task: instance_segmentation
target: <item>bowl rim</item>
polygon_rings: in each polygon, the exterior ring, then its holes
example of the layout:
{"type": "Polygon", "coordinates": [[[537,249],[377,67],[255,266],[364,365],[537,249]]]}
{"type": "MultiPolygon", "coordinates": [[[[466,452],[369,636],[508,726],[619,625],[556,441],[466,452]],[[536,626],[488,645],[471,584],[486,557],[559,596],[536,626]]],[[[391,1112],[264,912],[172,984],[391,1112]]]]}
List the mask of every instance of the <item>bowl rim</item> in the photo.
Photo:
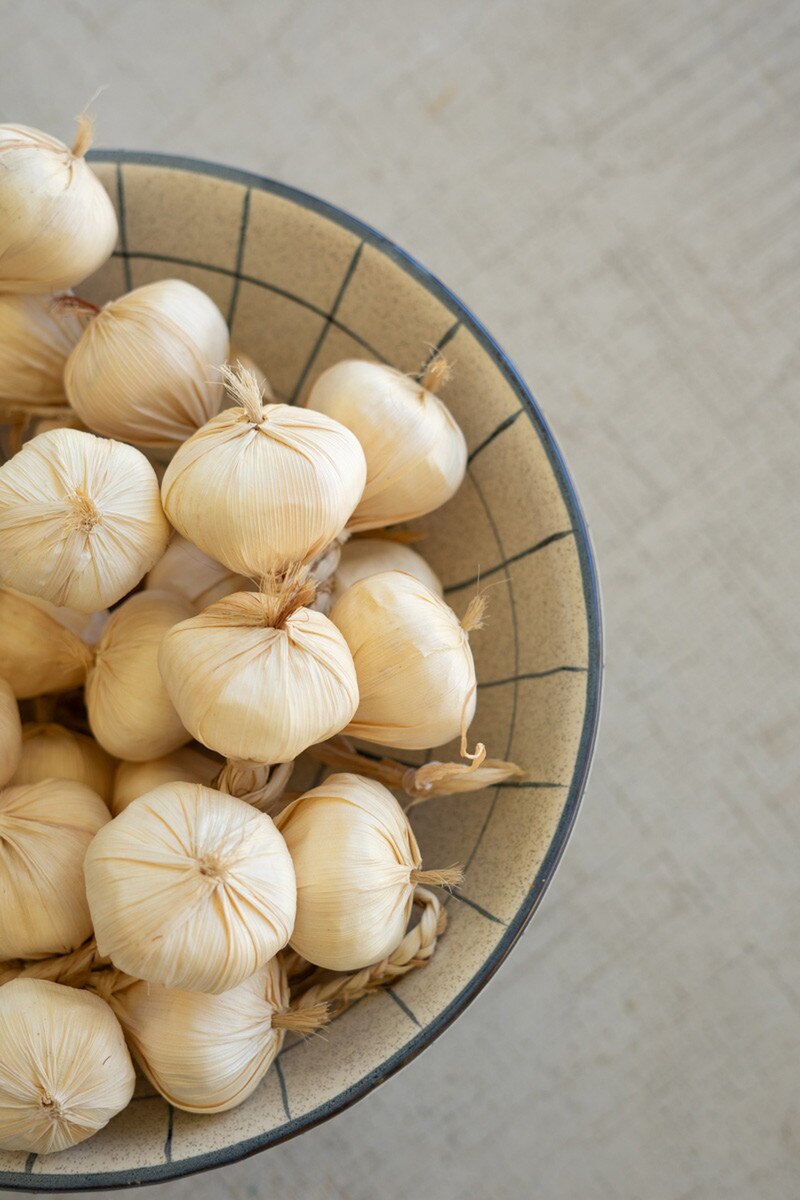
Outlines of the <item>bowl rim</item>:
{"type": "MultiPolygon", "coordinates": [[[[491,954],[448,1006],[410,1041],[350,1087],[314,1109],[270,1131],[190,1158],[134,1169],[75,1175],[31,1174],[35,1154],[29,1156],[25,1172],[0,1172],[0,1188],[21,1191],[84,1191],[113,1189],[167,1181],[231,1164],[299,1135],[350,1107],[405,1066],[441,1035],[479,994],[505,960],[535,912],[555,872],[573,828],[589,776],[598,731],[604,666],[602,598],[590,532],[577,491],[557,442],[543,414],[513,362],[469,308],[429,270],[390,239],[346,211],[303,190],[257,174],[205,160],[160,153],[109,149],[89,151],[89,161],[116,165],[119,186],[122,165],[132,164],[206,175],[281,197],[312,211],[355,233],[363,242],[378,249],[428,291],[451,312],[457,325],[463,325],[487,352],[512,389],[540,439],[566,505],[579,558],[588,628],[588,658],[586,708],[573,776],[553,838],[526,895],[491,954]]],[[[123,258],[127,258],[123,210],[120,214],[123,258]]],[[[165,1153],[171,1141],[173,1113],[171,1107],[165,1153]]],[[[239,260],[234,277],[241,279],[239,260]]]]}

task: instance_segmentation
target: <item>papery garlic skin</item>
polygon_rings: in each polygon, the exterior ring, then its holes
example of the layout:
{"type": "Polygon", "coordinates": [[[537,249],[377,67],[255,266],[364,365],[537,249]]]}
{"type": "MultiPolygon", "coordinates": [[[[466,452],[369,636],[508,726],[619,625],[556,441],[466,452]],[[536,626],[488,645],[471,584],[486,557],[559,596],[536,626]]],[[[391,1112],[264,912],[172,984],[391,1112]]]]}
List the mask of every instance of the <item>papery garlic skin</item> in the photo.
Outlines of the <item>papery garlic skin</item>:
{"type": "Polygon", "coordinates": [[[268,400],[274,400],[274,393],[268,378],[252,357],[241,351],[237,347],[230,345],[228,364],[231,368],[243,368],[254,376],[260,389],[262,397],[268,400]]]}
{"type": "Polygon", "coordinates": [[[206,751],[192,746],[184,746],[170,754],[155,759],[139,762],[124,761],[119,763],[114,776],[110,811],[116,816],[132,802],[163,784],[177,782],[199,783],[211,787],[224,765],[222,760],[206,751]]]}
{"type": "Polygon", "coordinates": [[[74,781],[50,779],[36,784],[8,787],[0,793],[0,893],[2,897],[2,920],[0,924],[0,959],[67,953],[81,944],[92,931],[84,887],[83,868],[84,855],[95,833],[111,819],[108,809],[100,797],[83,784],[74,781]]]}
{"type": "Polygon", "coordinates": [[[324,615],[302,607],[287,615],[278,629],[271,626],[271,598],[261,593],[247,593],[232,595],[168,631],[161,644],[159,663],[165,686],[184,725],[197,740],[226,757],[267,764],[285,763],[294,759],[311,744],[335,735],[352,719],[358,705],[358,688],[352,658],[343,637],[324,615]]]}
{"type": "Polygon", "coordinates": [[[114,761],[98,743],[91,738],[55,723],[26,723],[22,729],[22,744],[19,764],[10,782],[16,786],[38,783],[46,779],[65,779],[83,783],[110,805],[115,766],[114,761]]]}
{"type": "Polygon", "coordinates": [[[85,699],[90,727],[99,744],[112,756],[130,761],[146,761],[176,750],[191,739],[170,699],[161,677],[158,664],[159,647],[164,636],[174,625],[192,615],[192,607],[186,600],[169,592],[151,591],[136,594],[124,602],[112,615],[98,644],[95,660],[86,677],[85,699]]]}
{"type": "Polygon", "coordinates": [[[111,256],[118,234],[116,214],[107,193],[81,155],[89,140],[80,127],[74,153],[57,139],[35,129],[20,125],[1,125],[0,130],[0,292],[49,293],[74,286],[98,269],[111,256]]]}
{"type": "Polygon", "coordinates": [[[127,974],[172,988],[219,993],[236,986],[271,959],[288,941],[295,919],[296,887],[292,862],[284,842],[270,818],[240,800],[199,785],[180,782],[161,786],[134,801],[93,840],[85,859],[86,889],[99,951],[127,974]]]}
{"type": "Polygon", "coordinates": [[[360,698],[357,714],[344,732],[377,744],[402,749],[425,749],[440,746],[460,735],[469,725],[475,712],[476,676],[468,635],[449,606],[416,578],[397,570],[366,577],[351,586],[334,606],[330,618],[344,636],[355,662],[360,698]]]}
{"type": "Polygon", "coordinates": [[[0,402],[23,409],[30,405],[66,405],[63,376],[66,361],[83,330],[83,323],[75,312],[58,309],[55,295],[0,294],[0,402]]]}
{"type": "Polygon", "coordinates": [[[22,729],[18,705],[12,688],[4,679],[0,678],[0,786],[4,786],[14,774],[18,767],[22,751],[22,729]]]}
{"type": "Polygon", "coordinates": [[[218,995],[162,987],[134,980],[113,993],[110,1002],[125,1031],[129,1045],[147,1078],[173,1106],[196,1114],[222,1112],[240,1105],[260,1083],[283,1045],[284,1030],[272,1027],[272,1015],[289,1007],[289,993],[285,972],[276,957],[240,984],[218,995]]]}
{"type": "Polygon", "coordinates": [[[65,619],[71,625],[86,621],[82,615],[50,605],[38,598],[26,596],[11,589],[0,588],[0,662],[3,675],[17,697],[22,699],[68,691],[82,685],[92,658],[91,648],[65,624],[65,619]]]}
{"type": "Polygon", "coordinates": [[[256,584],[246,577],[231,571],[224,565],[216,562],[183,537],[176,535],[171,541],[164,554],[147,575],[145,583],[145,588],[167,590],[183,597],[198,611],[236,592],[256,589],[256,584]]]}
{"type": "Polygon", "coordinates": [[[385,538],[351,538],[343,547],[339,564],[332,578],[331,598],[333,603],[337,602],[348,588],[361,579],[390,570],[402,571],[417,579],[437,595],[443,597],[443,587],[438,577],[422,556],[410,546],[385,538]]]}
{"type": "Polygon", "coordinates": [[[134,587],[165,550],[170,528],[162,510],[154,471],[143,455],[132,447],[68,428],[38,435],[0,468],[0,576],[4,585],[84,613],[93,613],[114,603],[134,587]]]}
{"type": "Polygon", "coordinates": [[[17,979],[0,987],[0,1148],[44,1155],[66,1149],[92,1136],[129,1103],[135,1087],[135,1074],[122,1030],[110,1007],[103,1000],[85,991],[39,979],[17,979]]]}
{"type": "Polygon", "coordinates": [[[219,410],[223,397],[223,384],[220,369],[227,361],[229,345],[227,325],[217,306],[204,292],[183,280],[169,279],[147,284],[105,305],[88,324],[65,365],[64,384],[71,405],[88,427],[101,434],[153,449],[175,449],[219,410]]]}
{"type": "Polygon", "coordinates": [[[363,495],[348,523],[349,531],[369,530],[413,519],[437,509],[455,494],[466,472],[467,448],[463,433],[445,404],[416,380],[389,367],[360,360],[345,360],[324,371],[312,387],[306,407],[325,414],[349,428],[361,442],[367,461],[367,479],[363,495]]]}
{"type": "Polygon", "coordinates": [[[288,806],[275,820],[291,853],[297,880],[297,914],[290,944],[300,955],[316,965],[337,971],[359,970],[388,956],[404,937],[412,906],[414,885],[410,874],[421,866],[421,854],[407,817],[393,795],[382,784],[348,773],[335,774],[288,806]]]}

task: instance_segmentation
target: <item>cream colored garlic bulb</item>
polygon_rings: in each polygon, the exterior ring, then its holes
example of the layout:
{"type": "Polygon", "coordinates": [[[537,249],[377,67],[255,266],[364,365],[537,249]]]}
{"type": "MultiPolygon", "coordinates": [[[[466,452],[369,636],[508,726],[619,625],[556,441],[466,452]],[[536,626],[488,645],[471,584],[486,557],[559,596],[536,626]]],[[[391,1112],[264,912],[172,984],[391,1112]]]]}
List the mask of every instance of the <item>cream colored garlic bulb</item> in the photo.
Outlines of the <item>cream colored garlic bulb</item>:
{"type": "Polygon", "coordinates": [[[119,1022],[106,1002],[86,991],[39,979],[17,979],[0,987],[0,1148],[44,1155],[66,1149],[93,1135],[128,1104],[134,1091],[135,1073],[119,1022]]]}
{"type": "Polygon", "coordinates": [[[34,597],[26,596],[11,589],[0,589],[0,670],[16,696],[22,699],[47,694],[65,692],[82,685],[92,658],[91,648],[68,626],[87,621],[81,614],[58,608],[34,597]]]}
{"type": "Polygon", "coordinates": [[[367,461],[367,480],[362,497],[347,525],[351,531],[372,529],[413,519],[434,510],[451,498],[462,482],[466,470],[467,448],[463,434],[447,407],[432,393],[442,377],[441,359],[435,359],[422,383],[387,366],[358,360],[345,360],[326,370],[314,384],[307,402],[308,408],[323,413],[349,428],[361,442],[367,461]]]}
{"type": "Polygon", "coordinates": [[[165,550],[170,530],[162,509],[154,471],[143,455],[132,447],[68,428],[38,435],[0,469],[0,574],[3,584],[84,613],[93,613],[116,602],[135,586],[165,550]]]}
{"type": "Polygon", "coordinates": [[[110,958],[117,968],[136,977],[172,988],[218,993],[236,986],[269,960],[288,942],[295,918],[296,892],[293,866],[285,844],[270,818],[237,799],[198,784],[180,782],[163,785],[134,801],[93,840],[85,859],[86,887],[99,953],[110,958]]]}
{"type": "Polygon", "coordinates": [[[230,346],[228,366],[233,370],[243,369],[251,373],[257,381],[262,397],[270,400],[274,400],[274,393],[266,375],[252,357],[242,352],[236,347],[230,346]]]}
{"type": "Polygon", "coordinates": [[[54,723],[26,723],[22,729],[22,749],[20,761],[11,781],[15,785],[33,784],[48,779],[73,780],[84,784],[110,805],[115,765],[113,760],[94,739],[54,723]]]}
{"type": "Polygon", "coordinates": [[[46,293],[70,287],[84,280],[110,257],[117,239],[117,220],[111,200],[83,157],[91,142],[91,126],[86,118],[79,118],[77,135],[72,150],[58,140],[35,129],[19,125],[0,125],[0,292],[46,293]]]}
{"type": "Polygon", "coordinates": [[[90,935],[91,925],[83,881],[83,863],[87,848],[97,831],[111,818],[104,801],[86,785],[75,781],[50,779],[35,784],[9,787],[0,792],[0,895],[2,899],[2,919],[0,923],[0,959],[65,953],[76,948],[90,935]]]}
{"type": "Polygon", "coordinates": [[[76,314],[58,307],[55,295],[0,294],[0,403],[25,410],[29,405],[39,406],[66,405],[63,379],[64,368],[67,358],[82,332],[82,323],[76,314]]]}
{"type": "Polygon", "coordinates": [[[147,284],[105,305],[89,323],[66,363],[64,382],[69,402],[87,426],[101,434],[156,449],[174,449],[218,411],[224,395],[220,368],[227,362],[229,343],[227,325],[215,303],[201,290],[182,280],[169,279],[147,284]]]}
{"type": "Polygon", "coordinates": [[[4,679],[0,678],[0,786],[4,785],[14,774],[18,767],[22,749],[22,730],[18,705],[12,688],[4,679]]]}
{"type": "Polygon", "coordinates": [[[284,571],[294,564],[309,561],[324,550],[345,525],[363,490],[366,473],[363,452],[355,437],[341,425],[323,415],[287,405],[263,403],[256,380],[251,374],[227,372],[229,390],[236,405],[219,413],[179,448],[165,472],[162,487],[163,506],[174,527],[213,559],[250,578],[284,571]]]}
{"type": "Polygon", "coordinates": [[[183,537],[175,535],[162,557],[149,572],[145,582],[146,589],[164,589],[184,597],[197,611],[235,592],[255,590],[256,584],[246,577],[231,571],[223,565],[216,562],[183,537]]]}
{"type": "Polygon", "coordinates": [[[280,596],[246,592],[227,597],[168,631],[161,645],[159,664],[164,683],[183,724],[197,740],[226,757],[266,764],[283,763],[296,758],[307,746],[334,736],[353,718],[359,700],[353,661],[344,639],[328,618],[303,606],[283,608],[280,596]]]}
{"type": "Polygon", "coordinates": [[[355,538],[348,541],[343,547],[339,564],[332,578],[331,598],[334,604],[348,588],[361,579],[389,570],[402,571],[416,578],[439,596],[443,595],[442,583],[422,556],[409,546],[386,538],[355,538]]]}
{"type": "Polygon", "coordinates": [[[126,600],[113,614],[98,645],[95,660],[87,675],[85,697],[89,723],[95,738],[108,753],[128,761],[146,761],[175,751],[190,739],[161,679],[158,663],[159,647],[164,636],[172,627],[193,614],[192,606],[181,597],[169,592],[153,591],[139,593],[126,600]]]}
{"type": "Polygon", "coordinates": [[[177,782],[199,783],[210,787],[223,768],[223,761],[206,751],[190,746],[185,746],[170,754],[151,760],[139,762],[119,762],[114,776],[111,806],[113,815],[118,815],[133,801],[163,784],[177,782]]]}
{"type": "Polygon", "coordinates": [[[359,708],[345,732],[378,744],[400,749],[424,749],[442,745],[464,732],[474,716],[476,677],[467,631],[477,626],[466,619],[463,626],[446,603],[419,580],[400,571],[389,571],[362,579],[347,590],[332,610],[330,618],[343,635],[353,655],[359,687],[359,708]]]}
{"type": "Polygon", "coordinates": [[[395,797],[381,784],[350,773],[335,774],[288,806],[275,820],[292,855],[297,881],[297,913],[290,946],[311,963],[336,971],[359,970],[389,955],[404,937],[413,902],[414,888],[417,883],[457,882],[461,875],[457,871],[421,872],[421,854],[409,822],[395,797]]]}

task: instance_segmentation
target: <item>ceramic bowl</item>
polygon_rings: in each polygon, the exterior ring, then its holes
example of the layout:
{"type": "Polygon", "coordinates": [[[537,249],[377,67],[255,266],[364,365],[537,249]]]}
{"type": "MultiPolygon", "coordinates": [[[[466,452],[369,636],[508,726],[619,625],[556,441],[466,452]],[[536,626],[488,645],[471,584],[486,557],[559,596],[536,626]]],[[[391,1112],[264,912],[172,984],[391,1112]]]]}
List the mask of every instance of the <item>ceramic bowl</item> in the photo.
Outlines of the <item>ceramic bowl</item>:
{"type": "Polygon", "coordinates": [[[364,1096],[433,1042],[490,979],[524,929],[550,880],[570,833],[589,771],[598,716],[601,676],[601,627],[597,580],[586,524],[567,468],[541,412],[509,360],[470,312],[424,268],[368,226],[320,200],[275,182],[214,165],[160,156],[113,152],[93,154],[93,165],[117,207],[121,234],[114,257],[80,292],[101,303],[147,281],[178,276],[206,290],[228,318],[234,344],[264,367],[279,399],[300,403],[320,371],[346,357],[367,358],[416,373],[432,347],[442,348],[454,365],[454,378],[443,394],[465,433],[470,451],[467,478],[455,499],[421,524],[428,536],[421,548],[443,580],[447,600],[461,616],[480,581],[491,585],[489,623],[471,638],[480,685],[471,741],[484,740],[491,756],[512,759],[525,767],[529,778],[477,793],[432,801],[413,810],[413,824],[427,864],[465,864],[465,884],[448,902],[449,926],[430,965],[355,1006],[332,1025],[329,1036],[287,1046],[259,1089],[241,1108],[207,1117],[184,1114],[143,1086],[130,1106],[98,1135],[69,1151],[44,1157],[0,1151],[0,1188],[79,1190],[155,1182],[235,1161],[312,1127],[364,1096]]]}

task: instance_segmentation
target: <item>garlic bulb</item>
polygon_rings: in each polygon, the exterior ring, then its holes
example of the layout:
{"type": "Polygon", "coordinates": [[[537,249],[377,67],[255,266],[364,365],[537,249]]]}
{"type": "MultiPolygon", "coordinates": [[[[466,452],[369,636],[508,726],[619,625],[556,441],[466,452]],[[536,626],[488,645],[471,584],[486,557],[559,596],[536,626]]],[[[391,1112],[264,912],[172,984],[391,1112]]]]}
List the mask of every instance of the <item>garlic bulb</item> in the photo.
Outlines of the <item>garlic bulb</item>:
{"type": "Polygon", "coordinates": [[[65,622],[86,621],[82,616],[8,589],[0,589],[0,669],[17,697],[23,699],[50,693],[66,692],[83,684],[92,658],[92,650],[65,622]]]}
{"type": "Polygon", "coordinates": [[[307,746],[332,736],[352,719],[358,703],[358,690],[352,658],[342,635],[323,614],[290,604],[283,608],[282,596],[245,592],[225,598],[168,631],[161,645],[159,665],[166,688],[185,727],[199,741],[227,757],[263,764],[285,763],[297,757],[307,746]]]}
{"type": "Polygon", "coordinates": [[[224,395],[220,369],[227,360],[229,344],[227,325],[217,306],[205,293],[185,281],[167,279],[145,285],[105,305],[89,323],[67,362],[63,381],[70,403],[87,426],[99,433],[147,447],[173,449],[191,435],[218,411],[224,395]]]}
{"type": "Polygon", "coordinates": [[[61,429],[38,435],[0,469],[0,576],[6,585],[88,614],[107,607],[129,592],[164,552],[169,534],[153,469],[141,453],[132,447],[71,429],[61,429]]]}
{"type": "Polygon", "coordinates": [[[84,784],[110,805],[115,764],[111,757],[91,738],[55,723],[26,723],[22,729],[22,749],[20,761],[11,781],[15,785],[33,784],[48,779],[73,780],[84,784]]]}
{"type": "Polygon", "coordinates": [[[274,395],[272,388],[266,375],[251,357],[232,345],[230,346],[228,365],[232,370],[243,369],[254,376],[259,387],[262,397],[273,401],[274,395]]]}
{"type": "Polygon", "coordinates": [[[363,453],[355,437],[347,429],[321,414],[282,404],[263,404],[255,377],[226,371],[229,390],[237,406],[223,410],[179,448],[165,472],[161,495],[166,513],[177,530],[215,560],[250,578],[284,571],[295,563],[309,561],[322,551],[342,529],[362,493],[366,471],[363,453]]]}
{"type": "Polygon", "coordinates": [[[12,688],[4,679],[0,678],[0,786],[4,785],[14,774],[18,766],[22,749],[22,733],[19,709],[12,688]]]}
{"type": "Polygon", "coordinates": [[[128,974],[166,987],[218,993],[236,986],[273,957],[289,941],[297,902],[294,873],[287,847],[270,818],[242,801],[197,784],[180,782],[162,785],[132,803],[93,840],[85,859],[86,889],[99,952],[128,974]]]}
{"type": "Polygon", "coordinates": [[[476,677],[467,631],[479,624],[470,611],[462,624],[446,603],[413,576],[395,570],[364,578],[348,589],[334,607],[330,618],[345,637],[355,664],[360,696],[358,711],[345,733],[385,746],[408,749],[425,749],[445,744],[468,728],[474,714],[476,677]]]}
{"type": "Polygon", "coordinates": [[[90,935],[91,925],[83,882],[83,862],[87,847],[98,830],[110,819],[108,809],[99,796],[80,782],[51,779],[34,784],[9,787],[0,793],[0,889],[3,911],[0,927],[0,959],[65,953],[76,948],[90,935]]]}
{"type": "Polygon", "coordinates": [[[95,738],[108,753],[128,761],[146,761],[174,751],[191,739],[168,696],[159,671],[158,658],[160,643],[169,629],[192,614],[192,607],[187,601],[170,592],[141,592],[127,599],[113,614],[98,645],[95,661],[87,674],[85,694],[89,723],[95,738]]]}
{"type": "Polygon", "coordinates": [[[29,405],[40,406],[66,405],[63,377],[66,360],[82,332],[82,324],[77,314],[59,308],[53,295],[0,294],[0,403],[23,409],[29,405]]]}
{"type": "Polygon", "coordinates": [[[0,1148],[42,1154],[61,1151],[92,1136],[128,1104],[134,1091],[135,1073],[121,1028],[109,1006],[97,996],[68,986],[39,979],[17,979],[0,988],[0,1148]]]}
{"type": "Polygon", "coordinates": [[[58,140],[33,128],[17,125],[0,125],[0,291],[43,293],[73,287],[97,269],[110,257],[117,239],[117,220],[111,200],[83,157],[91,142],[91,125],[85,117],[78,119],[78,130],[72,150],[58,140]]]}
{"type": "Polygon", "coordinates": [[[216,562],[183,537],[176,535],[171,541],[164,554],[147,575],[145,585],[147,589],[164,589],[183,597],[198,611],[217,601],[236,592],[256,589],[255,584],[246,577],[233,572],[223,565],[216,562]]]}
{"type": "Polygon", "coordinates": [[[163,784],[175,782],[199,783],[210,787],[223,768],[222,761],[205,750],[189,746],[185,746],[170,754],[151,760],[139,762],[119,762],[114,776],[111,809],[115,817],[133,801],[163,784]]]}
{"type": "Polygon", "coordinates": [[[336,774],[292,803],[275,819],[292,856],[297,879],[297,913],[290,946],[311,963],[336,971],[360,970],[391,954],[405,936],[417,883],[456,883],[460,878],[459,871],[422,872],[419,848],[410,825],[399,803],[383,785],[349,773],[336,774]]]}
{"type": "Polygon", "coordinates": [[[443,595],[442,583],[422,556],[408,545],[384,538],[355,538],[348,541],[343,547],[339,564],[332,578],[332,602],[336,602],[348,588],[361,579],[390,570],[402,571],[416,578],[439,596],[443,595]]]}
{"type": "Polygon", "coordinates": [[[443,377],[442,359],[435,359],[421,383],[385,365],[356,360],[344,360],[325,371],[314,384],[307,402],[308,408],[323,413],[349,428],[361,442],[367,461],[367,479],[363,495],[347,525],[351,531],[372,529],[419,517],[441,506],[455,494],[465,474],[467,457],[466,439],[448,409],[432,392],[443,377]]]}

